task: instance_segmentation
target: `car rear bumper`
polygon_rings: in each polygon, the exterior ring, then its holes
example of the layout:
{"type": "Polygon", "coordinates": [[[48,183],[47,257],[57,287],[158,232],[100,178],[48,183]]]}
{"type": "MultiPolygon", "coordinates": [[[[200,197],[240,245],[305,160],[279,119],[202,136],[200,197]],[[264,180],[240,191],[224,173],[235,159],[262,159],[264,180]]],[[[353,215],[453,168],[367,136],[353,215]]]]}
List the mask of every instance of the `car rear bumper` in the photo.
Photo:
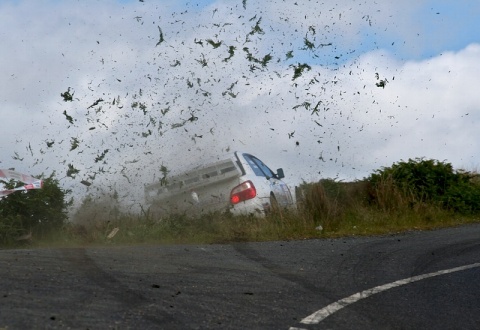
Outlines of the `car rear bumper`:
{"type": "Polygon", "coordinates": [[[246,215],[263,216],[267,213],[270,208],[270,202],[269,198],[261,198],[257,197],[252,199],[245,201],[239,203],[231,206],[230,211],[233,215],[246,215]]]}

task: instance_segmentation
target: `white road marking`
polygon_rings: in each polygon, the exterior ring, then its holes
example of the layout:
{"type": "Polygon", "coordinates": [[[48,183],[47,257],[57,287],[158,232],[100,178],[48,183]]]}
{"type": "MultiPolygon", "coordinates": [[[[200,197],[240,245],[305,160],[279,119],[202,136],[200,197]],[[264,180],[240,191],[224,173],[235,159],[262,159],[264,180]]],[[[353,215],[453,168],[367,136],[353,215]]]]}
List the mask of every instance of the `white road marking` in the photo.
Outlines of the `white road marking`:
{"type": "Polygon", "coordinates": [[[360,300],[381,292],[397,287],[425,279],[437,276],[456,272],[478,267],[480,267],[480,263],[476,263],[454,268],[453,268],[407,278],[365,290],[342,299],[327,306],[319,310],[307,317],[301,320],[301,324],[317,324],[329,316],[347,306],[360,300]]]}

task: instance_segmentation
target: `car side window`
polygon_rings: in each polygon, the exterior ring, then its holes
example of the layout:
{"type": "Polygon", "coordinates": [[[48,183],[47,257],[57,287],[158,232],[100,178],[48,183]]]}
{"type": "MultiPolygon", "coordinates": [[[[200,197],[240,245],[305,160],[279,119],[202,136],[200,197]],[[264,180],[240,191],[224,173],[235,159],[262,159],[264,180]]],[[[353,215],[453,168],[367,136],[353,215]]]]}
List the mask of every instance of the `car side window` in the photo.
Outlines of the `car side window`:
{"type": "Polygon", "coordinates": [[[255,163],[257,163],[257,164],[265,175],[266,176],[269,178],[275,177],[275,174],[271,171],[269,167],[264,164],[260,159],[253,157],[252,157],[255,163]]]}
{"type": "Polygon", "coordinates": [[[242,154],[249,165],[251,169],[252,169],[256,176],[265,176],[265,175],[257,164],[253,161],[252,156],[246,154],[242,154]]]}
{"type": "Polygon", "coordinates": [[[271,178],[276,176],[274,174],[262,161],[255,157],[250,155],[244,154],[244,157],[256,175],[271,178]]]}

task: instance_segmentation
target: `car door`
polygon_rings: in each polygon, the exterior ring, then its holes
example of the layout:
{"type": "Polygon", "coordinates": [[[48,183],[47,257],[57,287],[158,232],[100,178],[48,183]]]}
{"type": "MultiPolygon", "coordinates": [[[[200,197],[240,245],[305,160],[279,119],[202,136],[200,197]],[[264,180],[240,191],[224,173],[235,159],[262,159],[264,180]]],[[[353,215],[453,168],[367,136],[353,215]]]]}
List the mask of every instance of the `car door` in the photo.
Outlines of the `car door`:
{"type": "Polygon", "coordinates": [[[264,164],[261,160],[254,156],[248,155],[251,161],[255,163],[262,172],[269,183],[270,189],[274,194],[277,201],[280,205],[284,207],[288,206],[291,202],[291,198],[289,190],[285,183],[277,178],[277,176],[268,166],[264,164]]]}

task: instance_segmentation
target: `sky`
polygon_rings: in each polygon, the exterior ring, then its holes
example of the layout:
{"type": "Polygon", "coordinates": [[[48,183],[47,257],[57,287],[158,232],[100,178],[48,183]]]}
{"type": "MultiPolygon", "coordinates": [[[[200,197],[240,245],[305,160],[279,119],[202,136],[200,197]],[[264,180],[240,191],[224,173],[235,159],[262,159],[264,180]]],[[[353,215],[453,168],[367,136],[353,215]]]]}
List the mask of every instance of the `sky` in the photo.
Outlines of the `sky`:
{"type": "Polygon", "coordinates": [[[66,1],[0,0],[0,7],[0,139],[0,168],[12,168],[31,175],[55,173],[61,184],[79,200],[89,193],[118,191],[129,206],[142,203],[143,186],[161,178],[161,165],[165,166],[171,175],[238,150],[255,154],[274,170],[282,167],[286,175],[285,181],[293,186],[326,178],[346,181],[361,180],[376,170],[403,160],[423,158],[449,162],[457,169],[478,171],[480,163],[480,142],[478,78],[480,74],[480,4],[477,0],[433,1],[282,1],[221,0],[211,1],[144,0],[66,1]],[[81,180],[92,183],[87,188],[81,180]]]}

